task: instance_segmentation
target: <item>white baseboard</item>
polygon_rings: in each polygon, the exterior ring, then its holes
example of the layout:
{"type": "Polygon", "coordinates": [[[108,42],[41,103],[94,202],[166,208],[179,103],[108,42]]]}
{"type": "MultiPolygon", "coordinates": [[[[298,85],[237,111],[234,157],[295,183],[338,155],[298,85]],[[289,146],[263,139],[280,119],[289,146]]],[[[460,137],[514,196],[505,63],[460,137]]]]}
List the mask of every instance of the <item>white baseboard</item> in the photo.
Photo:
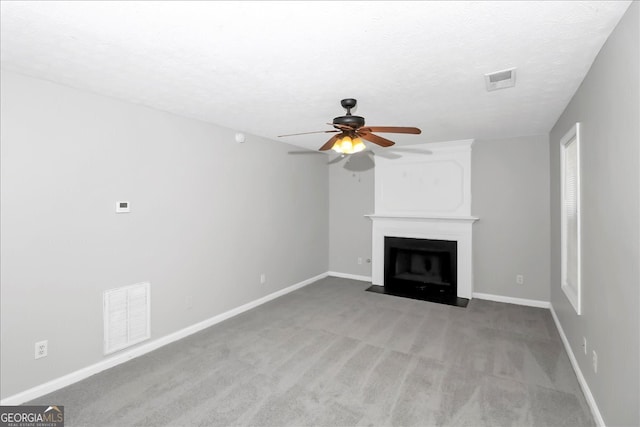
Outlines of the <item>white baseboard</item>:
{"type": "Polygon", "coordinates": [[[550,308],[550,302],[546,301],[526,299],[496,295],[491,294],[479,293],[473,292],[473,297],[478,299],[494,301],[526,306],[536,307],[541,308],[550,308]]]}
{"type": "Polygon", "coordinates": [[[110,357],[99,362],[76,371],[1,400],[0,405],[19,405],[67,386],[80,381],[105,370],[123,363],[193,334],[286,294],[308,285],[327,276],[327,272],[318,275],[250,302],[165,336],[156,339],[110,357]]]}
{"type": "Polygon", "coordinates": [[[555,311],[552,305],[550,305],[550,310],[556,326],[569,358],[585,397],[597,425],[601,427],[605,427],[606,425],[597,405],[594,397],[582,373],[576,358],[565,334],[555,311]]]}
{"type": "Polygon", "coordinates": [[[368,276],[350,274],[348,273],[344,273],[329,271],[327,274],[330,276],[349,279],[361,281],[370,282],[372,281],[372,277],[368,276]]]}

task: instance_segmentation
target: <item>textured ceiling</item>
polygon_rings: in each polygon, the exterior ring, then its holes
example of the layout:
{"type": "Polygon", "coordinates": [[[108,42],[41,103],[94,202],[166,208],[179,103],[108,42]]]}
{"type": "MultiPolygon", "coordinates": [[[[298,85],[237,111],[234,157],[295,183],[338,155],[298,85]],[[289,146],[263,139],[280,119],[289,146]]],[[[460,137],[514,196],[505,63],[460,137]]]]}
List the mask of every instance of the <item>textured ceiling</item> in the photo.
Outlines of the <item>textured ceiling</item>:
{"type": "MultiPolygon", "coordinates": [[[[4,68],[273,139],[279,134],[331,129],[325,124],[344,112],[338,101],[349,96],[359,99],[357,114],[364,116],[368,125],[417,126],[424,131],[420,136],[386,134],[401,145],[471,138],[495,138],[546,133],[550,130],[583,79],[597,53],[631,2],[627,1],[524,1],[402,2],[398,1],[352,2],[92,2],[1,2],[1,61],[4,68]],[[485,91],[484,74],[517,66],[516,88],[489,92],[485,91]]],[[[327,139],[324,134],[287,138],[287,142],[315,150],[327,139]]]]}

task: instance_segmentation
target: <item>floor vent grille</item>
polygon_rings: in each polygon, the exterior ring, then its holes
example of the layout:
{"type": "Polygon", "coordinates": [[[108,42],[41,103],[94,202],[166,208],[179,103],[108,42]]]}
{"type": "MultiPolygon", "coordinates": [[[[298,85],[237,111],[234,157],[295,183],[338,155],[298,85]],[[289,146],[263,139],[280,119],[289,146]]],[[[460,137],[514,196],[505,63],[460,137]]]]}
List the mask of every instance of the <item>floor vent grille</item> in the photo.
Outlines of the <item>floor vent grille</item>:
{"type": "Polygon", "coordinates": [[[108,354],[125,348],[150,338],[150,286],[148,282],[145,282],[105,291],[103,295],[104,323],[104,353],[108,354]]]}

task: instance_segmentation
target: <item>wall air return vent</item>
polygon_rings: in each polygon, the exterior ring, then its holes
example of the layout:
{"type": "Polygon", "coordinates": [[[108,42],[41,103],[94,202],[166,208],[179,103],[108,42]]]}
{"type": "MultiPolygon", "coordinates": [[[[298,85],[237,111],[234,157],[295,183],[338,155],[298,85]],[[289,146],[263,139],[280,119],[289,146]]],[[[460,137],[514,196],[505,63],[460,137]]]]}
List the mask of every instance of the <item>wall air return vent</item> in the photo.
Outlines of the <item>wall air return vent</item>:
{"type": "Polygon", "coordinates": [[[104,353],[108,354],[125,348],[150,338],[150,289],[148,281],[137,284],[105,291],[103,295],[104,323],[104,353]]]}
{"type": "Polygon", "coordinates": [[[485,79],[487,91],[491,91],[506,88],[513,87],[515,86],[516,68],[512,68],[487,74],[485,74],[485,79]]]}

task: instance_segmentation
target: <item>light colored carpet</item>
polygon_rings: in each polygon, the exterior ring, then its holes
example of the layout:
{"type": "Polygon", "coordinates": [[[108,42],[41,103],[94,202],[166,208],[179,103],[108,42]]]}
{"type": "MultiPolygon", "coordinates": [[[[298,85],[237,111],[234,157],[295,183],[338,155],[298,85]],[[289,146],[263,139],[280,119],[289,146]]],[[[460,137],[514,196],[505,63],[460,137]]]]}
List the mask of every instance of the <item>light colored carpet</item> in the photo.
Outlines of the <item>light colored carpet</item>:
{"type": "Polygon", "coordinates": [[[38,399],[30,404],[64,404],[67,426],[473,426],[588,426],[595,425],[548,310],[472,299],[467,309],[367,292],[368,283],[329,277],[173,344],[38,399]]]}

